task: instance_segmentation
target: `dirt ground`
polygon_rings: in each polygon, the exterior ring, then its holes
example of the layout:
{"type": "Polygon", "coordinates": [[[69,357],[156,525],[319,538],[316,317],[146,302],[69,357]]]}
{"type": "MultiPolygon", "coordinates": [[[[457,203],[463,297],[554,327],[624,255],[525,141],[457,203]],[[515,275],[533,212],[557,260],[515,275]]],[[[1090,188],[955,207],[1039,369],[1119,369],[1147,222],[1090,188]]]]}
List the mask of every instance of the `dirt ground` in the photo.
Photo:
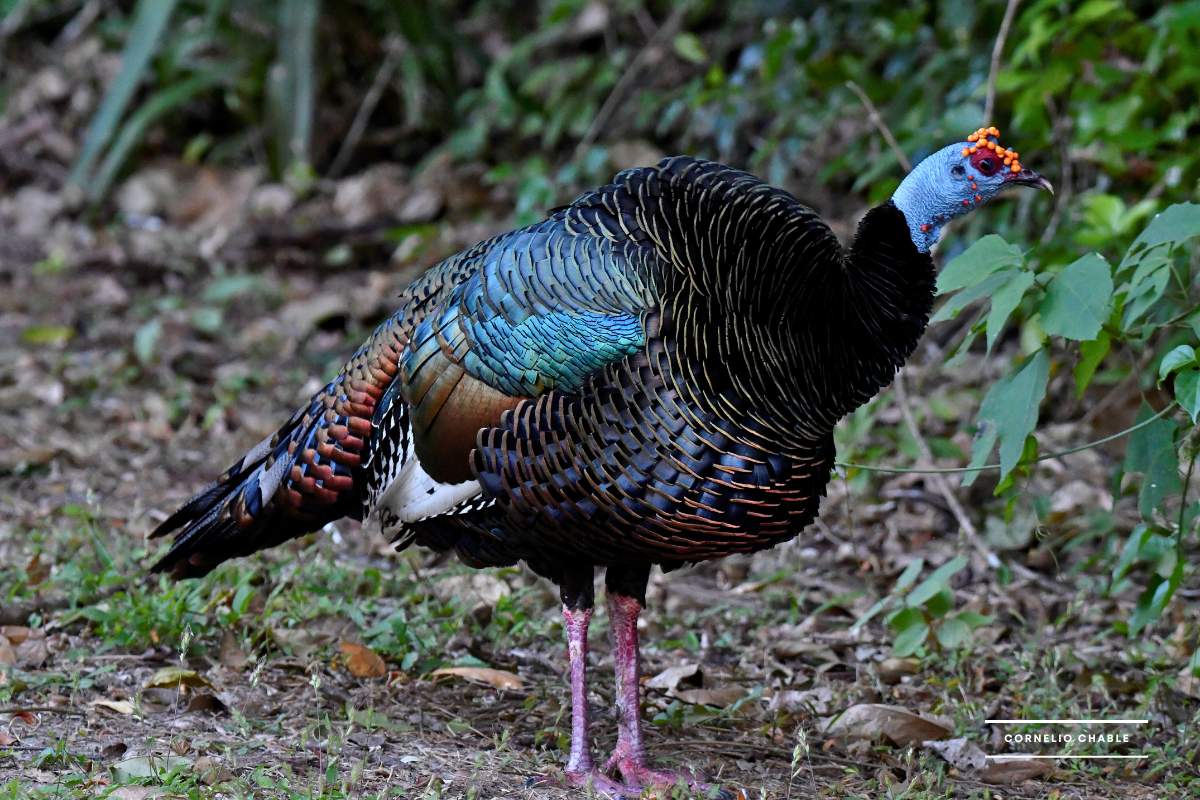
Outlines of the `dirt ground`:
{"type": "MultiPolygon", "coordinates": [[[[421,553],[393,554],[371,524],[346,523],[273,552],[224,567],[203,581],[174,585],[144,572],[162,546],[144,536],[181,501],[284,420],[388,312],[399,289],[428,264],[509,225],[512,195],[482,180],[482,169],[436,161],[418,174],[391,164],[300,194],[252,169],[222,170],[168,162],[144,165],[118,187],[113,205],[94,214],[61,185],[71,152],[44,106],[76,107],[47,72],[30,75],[0,138],[0,361],[0,797],[276,797],[541,798],[579,796],[556,786],[569,732],[561,629],[552,588],[518,569],[476,573],[421,553]]],[[[1184,587],[1156,630],[1132,642],[1113,629],[1130,615],[1136,593],[1108,595],[1098,556],[1109,543],[1088,522],[1096,509],[1130,522],[1104,482],[1118,451],[1098,449],[1039,466],[1034,487],[1050,504],[1050,527],[999,515],[985,480],[968,491],[916,474],[835,477],[819,522],[777,550],[655,577],[643,631],[650,753],[755,798],[1200,798],[1200,688],[1183,671],[1199,586],[1184,587]],[[929,572],[962,554],[968,560],[949,583],[948,602],[977,621],[966,640],[931,638],[914,656],[897,657],[883,614],[856,626],[919,557],[929,572]],[[1081,745],[1073,751],[1109,759],[986,759],[986,755],[1053,753],[1056,744],[1006,742],[1013,730],[985,719],[1143,719],[1126,742],[1081,745]],[[985,551],[999,552],[1004,567],[988,566],[985,551]]],[[[982,358],[948,371],[940,362],[948,330],[934,329],[906,372],[907,405],[892,391],[844,425],[842,455],[876,463],[911,464],[922,454],[903,417],[908,407],[943,465],[959,465],[970,439],[955,427],[992,373],[982,358]]],[[[593,698],[597,746],[610,748],[616,734],[603,614],[593,625],[593,698]]],[[[1084,425],[1049,425],[1046,440],[1069,447],[1127,425],[1134,411],[1116,404],[1084,425]]]]}

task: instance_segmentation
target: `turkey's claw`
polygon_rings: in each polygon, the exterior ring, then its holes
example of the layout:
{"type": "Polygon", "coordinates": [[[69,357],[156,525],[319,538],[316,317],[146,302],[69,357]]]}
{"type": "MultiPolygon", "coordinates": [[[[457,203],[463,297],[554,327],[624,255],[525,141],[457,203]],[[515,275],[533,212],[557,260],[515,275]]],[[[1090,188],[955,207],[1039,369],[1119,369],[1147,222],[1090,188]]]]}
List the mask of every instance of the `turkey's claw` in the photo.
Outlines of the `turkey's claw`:
{"type": "Polygon", "coordinates": [[[740,795],[711,784],[700,781],[694,774],[686,771],[674,771],[653,769],[641,760],[615,752],[606,763],[606,772],[610,772],[615,768],[626,782],[627,787],[635,789],[640,792],[648,788],[664,790],[663,798],[671,798],[670,790],[676,787],[686,787],[689,791],[688,798],[704,798],[714,800],[736,800],[740,795]]]}
{"type": "Polygon", "coordinates": [[[624,785],[612,779],[600,771],[593,768],[585,771],[566,770],[563,774],[563,778],[542,777],[530,778],[526,784],[527,788],[540,786],[573,787],[592,791],[598,797],[606,798],[606,800],[636,800],[641,797],[642,791],[641,787],[624,785]]]}

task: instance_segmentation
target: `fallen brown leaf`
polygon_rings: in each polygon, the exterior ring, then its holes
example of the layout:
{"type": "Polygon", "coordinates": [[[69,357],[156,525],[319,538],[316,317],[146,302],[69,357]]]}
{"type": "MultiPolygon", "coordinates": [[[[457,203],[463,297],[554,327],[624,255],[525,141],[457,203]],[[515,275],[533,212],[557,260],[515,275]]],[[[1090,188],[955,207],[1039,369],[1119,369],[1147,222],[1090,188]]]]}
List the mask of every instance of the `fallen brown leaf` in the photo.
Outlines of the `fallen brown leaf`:
{"type": "Polygon", "coordinates": [[[5,731],[0,730],[0,747],[6,747],[16,743],[17,740],[5,731]]]}
{"type": "Polygon", "coordinates": [[[195,671],[179,667],[164,667],[155,672],[148,681],[144,684],[144,688],[175,688],[183,686],[196,687],[211,687],[209,681],[195,671]]]}
{"type": "Polygon", "coordinates": [[[790,712],[805,711],[815,714],[822,715],[828,713],[833,699],[833,692],[831,687],[822,685],[808,690],[787,690],[776,692],[771,699],[771,707],[785,710],[790,712]]]}
{"type": "Polygon", "coordinates": [[[51,569],[50,565],[46,564],[41,561],[40,553],[35,553],[32,558],[28,561],[25,568],[26,576],[26,580],[29,585],[37,585],[42,583],[49,577],[51,569]]]}
{"type": "Polygon", "coordinates": [[[225,630],[222,636],[219,652],[219,658],[222,665],[235,670],[241,670],[249,663],[249,659],[238,643],[236,635],[231,630],[225,630]]]}
{"type": "Polygon", "coordinates": [[[983,751],[976,745],[965,737],[958,737],[942,741],[925,741],[924,747],[935,752],[951,765],[959,770],[970,771],[982,769],[987,765],[987,759],[983,751]]]}
{"type": "Polygon", "coordinates": [[[132,715],[134,712],[134,705],[128,701],[99,698],[92,701],[89,705],[100,708],[104,708],[122,715],[132,715]]]}
{"type": "Polygon", "coordinates": [[[44,638],[31,636],[23,641],[15,647],[16,666],[27,668],[40,668],[47,662],[49,655],[46,643],[44,638]]]}
{"type": "Polygon", "coordinates": [[[912,658],[893,658],[885,658],[878,666],[877,670],[881,681],[890,685],[899,683],[903,676],[917,674],[920,669],[920,663],[918,659],[912,658]]]}
{"type": "Polygon", "coordinates": [[[117,800],[150,800],[164,795],[165,791],[162,787],[142,786],[123,786],[115,789],[109,794],[105,796],[117,800]]]}
{"type": "Polygon", "coordinates": [[[747,692],[744,688],[734,686],[684,690],[673,692],[673,696],[686,703],[722,708],[732,705],[746,696],[747,692]]]}
{"type": "Polygon", "coordinates": [[[990,761],[976,776],[979,780],[989,783],[1005,785],[1011,785],[1047,775],[1053,771],[1054,767],[1052,762],[1046,759],[1007,758],[990,761]]]}
{"type": "Polygon", "coordinates": [[[695,687],[701,686],[703,682],[703,674],[697,664],[689,663],[667,668],[644,682],[644,687],[673,692],[682,683],[695,687]]]}
{"type": "Polygon", "coordinates": [[[524,685],[523,680],[517,675],[511,672],[489,668],[475,667],[450,667],[435,670],[431,673],[431,677],[448,676],[460,677],[469,681],[487,684],[497,689],[510,690],[522,689],[524,685]]]}
{"type": "Polygon", "coordinates": [[[40,630],[18,625],[5,625],[0,627],[0,635],[7,639],[14,646],[19,645],[29,638],[44,638],[44,632],[40,630]]]}
{"type": "Polygon", "coordinates": [[[227,708],[226,704],[214,694],[207,692],[201,692],[193,695],[189,700],[185,709],[188,712],[207,712],[217,714],[226,712],[227,708]]]}
{"type": "Polygon", "coordinates": [[[214,758],[210,756],[200,756],[193,765],[193,771],[197,776],[199,781],[203,784],[210,786],[235,779],[233,773],[214,758]]]}
{"type": "Polygon", "coordinates": [[[0,636],[0,666],[10,666],[16,663],[16,654],[14,649],[7,638],[0,636]]]}
{"type": "Polygon", "coordinates": [[[940,720],[920,715],[900,707],[881,704],[860,704],[851,707],[826,725],[825,734],[859,739],[874,740],[883,736],[898,746],[906,746],[930,740],[943,739],[951,732],[950,724],[940,720]]]}
{"type": "Polygon", "coordinates": [[[384,677],[387,673],[386,665],[383,659],[371,649],[363,645],[343,640],[340,645],[340,649],[345,658],[346,667],[354,677],[365,678],[375,678],[384,677]]]}

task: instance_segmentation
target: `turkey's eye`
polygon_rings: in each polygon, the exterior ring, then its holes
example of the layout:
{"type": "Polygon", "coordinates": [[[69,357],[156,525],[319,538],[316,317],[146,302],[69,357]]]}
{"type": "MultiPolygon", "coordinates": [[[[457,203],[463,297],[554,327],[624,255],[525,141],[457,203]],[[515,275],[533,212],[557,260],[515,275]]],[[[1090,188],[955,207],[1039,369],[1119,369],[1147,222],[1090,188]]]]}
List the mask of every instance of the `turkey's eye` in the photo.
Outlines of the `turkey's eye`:
{"type": "Polygon", "coordinates": [[[995,168],[995,164],[993,160],[989,159],[983,159],[979,164],[980,170],[986,174],[991,174],[995,168]]]}

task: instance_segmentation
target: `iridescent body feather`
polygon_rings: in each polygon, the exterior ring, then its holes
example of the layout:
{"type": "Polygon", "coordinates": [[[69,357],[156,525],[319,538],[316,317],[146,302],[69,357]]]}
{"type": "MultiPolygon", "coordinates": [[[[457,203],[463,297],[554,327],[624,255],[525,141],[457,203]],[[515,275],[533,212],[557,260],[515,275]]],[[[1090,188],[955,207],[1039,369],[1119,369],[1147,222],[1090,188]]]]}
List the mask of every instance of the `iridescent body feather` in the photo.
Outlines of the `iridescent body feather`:
{"type": "Polygon", "coordinates": [[[833,459],[832,429],[836,421],[888,383],[924,328],[932,300],[933,264],[902,235],[908,226],[895,207],[881,206],[866,217],[856,246],[847,254],[817,216],[788,195],[744,173],[710,162],[677,157],[653,167],[628,171],[537,224],[481,243],[439,264],[407,288],[396,311],[306,408],[160,527],[159,534],[183,525],[174,549],[157,565],[181,575],[202,574],[226,558],[267,547],[343,516],[362,517],[378,507],[386,532],[403,542],[453,550],[478,567],[524,560],[540,573],[558,579],[562,562],[679,564],[761,549],[796,535],[816,514],[833,459]]]}

